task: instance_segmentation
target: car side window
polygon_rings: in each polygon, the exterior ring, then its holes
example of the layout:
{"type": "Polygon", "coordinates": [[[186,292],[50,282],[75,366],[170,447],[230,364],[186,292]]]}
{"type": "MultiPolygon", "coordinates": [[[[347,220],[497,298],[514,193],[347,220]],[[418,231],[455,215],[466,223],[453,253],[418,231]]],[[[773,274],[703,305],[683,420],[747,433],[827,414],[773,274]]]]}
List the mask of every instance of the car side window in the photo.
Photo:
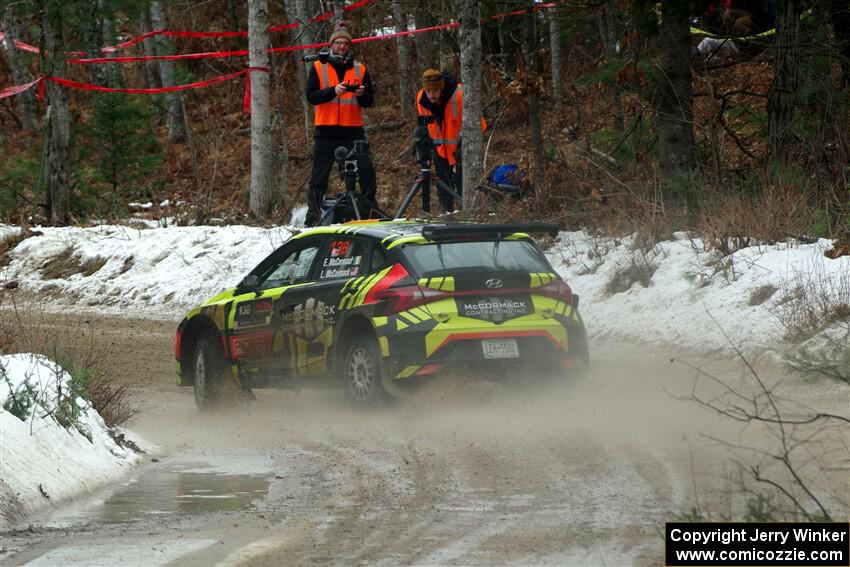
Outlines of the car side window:
{"type": "Polygon", "coordinates": [[[374,273],[378,271],[384,267],[386,263],[387,259],[385,254],[380,246],[376,244],[372,249],[370,267],[370,273],[374,273]]]}
{"type": "Polygon", "coordinates": [[[271,271],[264,277],[261,285],[261,289],[268,289],[284,285],[301,282],[308,278],[313,261],[319,249],[319,244],[315,243],[295,250],[283,258],[280,263],[270,268],[271,271]]]}
{"type": "Polygon", "coordinates": [[[332,237],[321,260],[319,280],[328,280],[355,277],[366,273],[368,256],[368,244],[361,240],[348,237],[332,237]]]}

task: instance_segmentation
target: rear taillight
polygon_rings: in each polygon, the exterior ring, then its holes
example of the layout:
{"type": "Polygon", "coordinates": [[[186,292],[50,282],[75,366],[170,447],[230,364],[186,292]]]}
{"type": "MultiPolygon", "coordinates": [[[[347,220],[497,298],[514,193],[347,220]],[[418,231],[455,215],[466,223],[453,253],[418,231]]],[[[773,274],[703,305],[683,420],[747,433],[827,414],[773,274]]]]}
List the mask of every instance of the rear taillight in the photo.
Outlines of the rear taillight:
{"type": "Polygon", "coordinates": [[[396,264],[367,294],[363,304],[384,302],[383,313],[397,313],[442,297],[451,295],[440,291],[421,287],[414,282],[405,268],[400,264],[396,264]]]}
{"type": "Polygon", "coordinates": [[[175,359],[179,362],[181,358],[182,346],[182,331],[178,328],[176,332],[175,339],[175,359]]]}
{"type": "Polygon", "coordinates": [[[536,293],[554,298],[565,303],[572,305],[574,296],[571,289],[568,284],[558,277],[555,280],[539,289],[536,293]]]}

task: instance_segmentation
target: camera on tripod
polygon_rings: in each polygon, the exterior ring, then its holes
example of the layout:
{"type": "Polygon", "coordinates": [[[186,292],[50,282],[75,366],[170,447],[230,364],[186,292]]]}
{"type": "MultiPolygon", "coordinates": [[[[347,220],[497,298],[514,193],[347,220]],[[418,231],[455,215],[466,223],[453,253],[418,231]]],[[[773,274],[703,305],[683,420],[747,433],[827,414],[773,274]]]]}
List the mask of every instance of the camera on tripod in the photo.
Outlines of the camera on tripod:
{"type": "Polygon", "coordinates": [[[359,170],[358,163],[358,157],[367,155],[369,151],[368,143],[364,140],[354,141],[352,149],[350,150],[344,146],[337,147],[334,154],[341,174],[344,178],[350,178],[356,176],[359,170]]]}

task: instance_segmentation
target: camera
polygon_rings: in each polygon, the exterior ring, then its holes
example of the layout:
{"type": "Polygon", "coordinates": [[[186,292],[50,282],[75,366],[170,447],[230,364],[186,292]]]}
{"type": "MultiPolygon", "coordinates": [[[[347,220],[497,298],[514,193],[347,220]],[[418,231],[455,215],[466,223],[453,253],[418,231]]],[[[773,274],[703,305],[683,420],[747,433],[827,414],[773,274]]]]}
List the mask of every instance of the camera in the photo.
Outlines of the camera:
{"type": "Polygon", "coordinates": [[[363,140],[354,141],[352,149],[348,150],[345,146],[340,146],[336,148],[334,155],[339,167],[341,173],[344,177],[349,176],[355,176],[358,172],[358,157],[368,155],[369,149],[367,141],[363,140]]]}
{"type": "Polygon", "coordinates": [[[345,86],[347,92],[355,92],[361,85],[357,84],[353,84],[343,83],[343,86],[345,86]]]}
{"type": "Polygon", "coordinates": [[[324,63],[330,62],[333,63],[344,63],[344,58],[333,53],[329,50],[322,50],[315,54],[305,56],[301,58],[302,63],[311,63],[317,61],[324,63]]]}

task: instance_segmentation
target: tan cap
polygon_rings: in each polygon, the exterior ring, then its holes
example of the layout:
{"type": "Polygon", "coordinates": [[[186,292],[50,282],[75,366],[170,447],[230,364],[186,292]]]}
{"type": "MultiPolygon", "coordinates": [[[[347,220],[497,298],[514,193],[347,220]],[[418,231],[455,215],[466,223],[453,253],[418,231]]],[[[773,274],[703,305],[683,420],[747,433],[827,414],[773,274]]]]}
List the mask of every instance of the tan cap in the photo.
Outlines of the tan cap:
{"type": "Polygon", "coordinates": [[[444,89],[444,83],[440,71],[430,68],[423,72],[422,81],[423,88],[429,90],[444,89]]]}

